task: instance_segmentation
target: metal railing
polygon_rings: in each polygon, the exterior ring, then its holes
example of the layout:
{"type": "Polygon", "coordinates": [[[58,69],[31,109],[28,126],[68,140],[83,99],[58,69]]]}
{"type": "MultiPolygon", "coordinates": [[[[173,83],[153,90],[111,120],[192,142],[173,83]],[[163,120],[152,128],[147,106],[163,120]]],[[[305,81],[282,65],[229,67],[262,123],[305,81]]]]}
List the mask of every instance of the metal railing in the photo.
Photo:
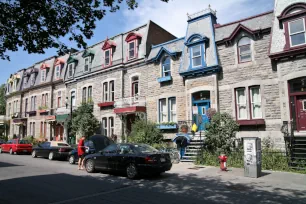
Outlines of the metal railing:
{"type": "Polygon", "coordinates": [[[192,14],[187,14],[188,20],[190,20],[203,15],[209,13],[213,13],[211,14],[216,15],[216,9],[214,12],[210,7],[209,5],[209,8],[203,10],[192,14]]]}
{"type": "Polygon", "coordinates": [[[136,106],[146,106],[146,101],[145,97],[139,96],[135,96],[133,97],[129,97],[125,98],[117,99],[115,101],[114,107],[116,108],[120,108],[136,106]]]}

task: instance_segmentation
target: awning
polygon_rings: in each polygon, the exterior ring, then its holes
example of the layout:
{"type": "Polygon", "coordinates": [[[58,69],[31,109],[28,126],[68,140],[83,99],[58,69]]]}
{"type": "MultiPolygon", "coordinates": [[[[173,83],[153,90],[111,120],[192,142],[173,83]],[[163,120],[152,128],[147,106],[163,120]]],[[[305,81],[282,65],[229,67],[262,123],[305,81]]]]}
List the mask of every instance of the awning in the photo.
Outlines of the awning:
{"type": "Polygon", "coordinates": [[[59,122],[64,122],[69,118],[69,114],[64,114],[62,115],[56,115],[56,121],[59,122]]]}
{"type": "Polygon", "coordinates": [[[47,116],[46,115],[45,120],[50,122],[52,121],[55,121],[56,119],[55,115],[49,115],[51,116],[47,116]]]}
{"type": "Polygon", "coordinates": [[[187,142],[190,143],[191,137],[190,138],[189,134],[182,133],[179,133],[175,135],[177,136],[171,141],[176,142],[176,140],[187,139],[187,142]]]}

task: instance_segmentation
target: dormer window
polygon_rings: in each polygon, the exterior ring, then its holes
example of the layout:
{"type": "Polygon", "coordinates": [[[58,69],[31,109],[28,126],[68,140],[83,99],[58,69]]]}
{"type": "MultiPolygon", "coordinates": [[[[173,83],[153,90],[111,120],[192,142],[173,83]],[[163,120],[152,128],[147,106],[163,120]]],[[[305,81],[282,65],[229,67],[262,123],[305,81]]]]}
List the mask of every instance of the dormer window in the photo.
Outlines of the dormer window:
{"type": "Polygon", "coordinates": [[[17,89],[17,80],[16,78],[13,82],[13,91],[16,91],[17,89]]]}
{"type": "Polygon", "coordinates": [[[73,75],[73,63],[69,64],[68,65],[68,78],[71,78],[73,75]]]}
{"type": "Polygon", "coordinates": [[[35,74],[32,74],[31,77],[31,84],[29,85],[34,86],[35,82],[35,77],[36,79],[35,74]]]}
{"type": "Polygon", "coordinates": [[[303,18],[289,22],[289,27],[290,45],[292,47],[302,45],[303,45],[306,43],[305,36],[305,19],[303,18]]]}
{"type": "Polygon", "coordinates": [[[133,41],[129,43],[129,59],[135,58],[135,41],[133,41]]]}
{"type": "Polygon", "coordinates": [[[91,56],[85,58],[84,72],[88,72],[89,71],[91,62],[90,61],[90,57],[91,56]]]}
{"type": "Polygon", "coordinates": [[[201,52],[201,46],[199,45],[192,47],[192,65],[193,67],[197,67],[202,65],[201,61],[202,57],[201,52]]]}
{"type": "Polygon", "coordinates": [[[60,64],[56,66],[55,69],[55,75],[56,79],[59,79],[61,74],[61,65],[60,64]]]}
{"type": "Polygon", "coordinates": [[[171,58],[168,56],[167,56],[163,58],[162,65],[162,77],[163,77],[171,76],[171,58]]]}
{"type": "Polygon", "coordinates": [[[42,70],[41,71],[41,82],[45,82],[46,80],[46,69],[42,70]]]}
{"type": "Polygon", "coordinates": [[[248,62],[252,60],[251,43],[251,42],[250,38],[246,37],[242,37],[238,42],[238,53],[239,63],[248,62]]]}
{"type": "Polygon", "coordinates": [[[110,64],[110,49],[106,50],[105,51],[105,66],[111,65],[110,64]]]}

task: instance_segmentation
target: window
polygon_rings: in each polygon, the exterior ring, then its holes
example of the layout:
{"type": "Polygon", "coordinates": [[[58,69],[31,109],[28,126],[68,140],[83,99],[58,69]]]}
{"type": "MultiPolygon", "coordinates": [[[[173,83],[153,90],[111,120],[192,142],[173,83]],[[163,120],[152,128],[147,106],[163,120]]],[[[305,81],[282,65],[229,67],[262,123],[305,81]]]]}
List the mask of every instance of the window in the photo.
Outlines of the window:
{"type": "Polygon", "coordinates": [[[131,59],[135,57],[135,41],[133,41],[129,43],[129,59],[131,59]]]}
{"type": "Polygon", "coordinates": [[[201,55],[201,45],[197,45],[197,46],[192,47],[192,66],[195,67],[200,66],[202,65],[201,58],[202,58],[201,55]]]}
{"type": "Polygon", "coordinates": [[[110,93],[109,96],[109,98],[110,96],[109,101],[114,101],[115,93],[114,81],[110,81],[109,84],[110,93]]]}
{"type": "Polygon", "coordinates": [[[63,107],[62,106],[62,95],[61,91],[58,91],[57,98],[57,108],[63,107]]]}
{"type": "Polygon", "coordinates": [[[108,135],[107,126],[107,118],[103,118],[102,121],[102,133],[105,137],[106,136],[108,135]]]}
{"type": "Polygon", "coordinates": [[[115,89],[114,85],[114,81],[112,80],[113,81],[105,82],[103,84],[103,102],[110,102],[114,101],[114,94],[115,92],[114,87],[115,89]]]}
{"type": "Polygon", "coordinates": [[[175,122],[177,121],[176,112],[176,98],[170,98],[168,99],[169,113],[169,122],[175,122]]]}
{"type": "Polygon", "coordinates": [[[36,96],[32,96],[31,99],[31,111],[35,111],[36,109],[36,96]]]}
{"type": "Polygon", "coordinates": [[[162,77],[171,76],[171,60],[169,56],[168,56],[164,58],[162,62],[162,77]]]}
{"type": "Polygon", "coordinates": [[[82,103],[86,103],[86,95],[87,89],[85,86],[82,91],[82,103]]]}
{"type": "Polygon", "coordinates": [[[160,123],[165,122],[167,122],[167,110],[166,99],[160,99],[159,102],[159,121],[160,123]]]}
{"type": "Polygon", "coordinates": [[[139,77],[138,76],[134,76],[132,79],[132,97],[138,96],[139,94],[139,89],[138,85],[139,81],[139,77]]]}
{"type": "Polygon", "coordinates": [[[90,61],[90,57],[86,57],[85,59],[84,72],[88,72],[89,71],[90,61]]]}
{"type": "Polygon", "coordinates": [[[238,45],[239,62],[239,63],[243,62],[247,62],[252,60],[251,46],[251,42],[250,38],[246,37],[243,37],[239,40],[238,45]]]}
{"type": "Polygon", "coordinates": [[[110,65],[110,50],[106,50],[105,53],[105,65],[110,65]]]}
{"type": "Polygon", "coordinates": [[[42,69],[44,70],[41,70],[41,81],[44,82],[46,81],[46,69],[42,69]]]}
{"type": "Polygon", "coordinates": [[[13,91],[16,91],[17,89],[17,80],[14,80],[13,83],[13,91]]]}
{"type": "Polygon", "coordinates": [[[68,65],[68,78],[72,77],[73,75],[73,64],[72,63],[68,65]]]}
{"type": "Polygon", "coordinates": [[[305,38],[305,27],[304,18],[289,22],[289,28],[290,42],[291,46],[295,46],[302,45],[306,43],[305,38]]]}
{"type": "Polygon", "coordinates": [[[8,106],[8,114],[6,115],[10,116],[11,114],[11,103],[9,103],[8,106]]]}
{"type": "Polygon", "coordinates": [[[303,109],[305,112],[306,108],[306,100],[303,100],[302,103],[303,109]]]}
{"type": "Polygon", "coordinates": [[[55,68],[55,73],[56,79],[59,79],[60,78],[61,70],[61,65],[57,65],[55,68]]]}
{"type": "Polygon", "coordinates": [[[42,94],[41,106],[44,106],[45,104],[45,97],[44,96],[46,95],[42,94]]]}
{"type": "Polygon", "coordinates": [[[76,104],[76,100],[75,91],[72,91],[71,94],[71,101],[73,108],[76,104]]]}
{"type": "Polygon", "coordinates": [[[108,84],[109,83],[105,82],[103,84],[103,102],[107,102],[108,100],[108,84]]]}
{"type": "Polygon", "coordinates": [[[92,86],[89,86],[88,89],[88,95],[87,102],[92,102],[92,86]]]}
{"type": "Polygon", "coordinates": [[[254,87],[251,87],[250,89],[251,105],[251,113],[252,119],[257,119],[262,118],[261,102],[261,98],[260,87],[258,86],[254,87]]]}
{"type": "Polygon", "coordinates": [[[247,119],[247,114],[246,97],[245,88],[238,88],[240,89],[236,89],[236,95],[237,111],[237,118],[240,119],[247,119]]]}
{"type": "Polygon", "coordinates": [[[113,144],[108,146],[104,149],[103,148],[103,152],[108,153],[117,153],[118,149],[117,148],[117,144],[113,144]]]}
{"type": "Polygon", "coordinates": [[[33,122],[32,125],[32,136],[36,137],[35,136],[35,122],[33,122]]]}
{"type": "Polygon", "coordinates": [[[113,136],[114,134],[114,118],[113,117],[109,117],[109,126],[110,130],[109,131],[109,135],[107,136],[113,136]]]}
{"type": "Polygon", "coordinates": [[[31,75],[31,85],[32,87],[35,83],[35,73],[31,75]]]}
{"type": "Polygon", "coordinates": [[[43,105],[48,106],[48,93],[46,93],[45,96],[45,104],[43,105]]]}
{"type": "Polygon", "coordinates": [[[28,110],[28,98],[26,98],[25,101],[25,115],[24,115],[26,118],[26,114],[28,110]]]}

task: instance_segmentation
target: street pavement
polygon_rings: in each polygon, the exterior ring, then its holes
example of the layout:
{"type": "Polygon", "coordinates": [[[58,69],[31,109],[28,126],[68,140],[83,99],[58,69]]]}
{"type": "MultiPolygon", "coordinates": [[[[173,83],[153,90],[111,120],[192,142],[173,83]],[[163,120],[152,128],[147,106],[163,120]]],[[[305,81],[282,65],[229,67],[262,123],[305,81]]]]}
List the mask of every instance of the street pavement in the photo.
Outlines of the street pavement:
{"type": "Polygon", "coordinates": [[[76,165],[71,165],[65,161],[52,161],[42,158],[33,158],[28,155],[18,155],[0,154],[0,204],[46,204],[59,204],[63,203],[68,204],[97,204],[101,203],[118,204],[143,204],[182,203],[187,204],[200,203],[283,203],[306,204],[306,175],[290,173],[264,171],[262,177],[255,179],[243,177],[243,169],[230,168],[229,172],[221,172],[218,168],[212,167],[196,167],[192,164],[180,163],[173,166],[172,170],[159,177],[142,178],[137,180],[130,180],[121,175],[112,175],[99,173],[91,174],[78,170],[76,165]]]}

